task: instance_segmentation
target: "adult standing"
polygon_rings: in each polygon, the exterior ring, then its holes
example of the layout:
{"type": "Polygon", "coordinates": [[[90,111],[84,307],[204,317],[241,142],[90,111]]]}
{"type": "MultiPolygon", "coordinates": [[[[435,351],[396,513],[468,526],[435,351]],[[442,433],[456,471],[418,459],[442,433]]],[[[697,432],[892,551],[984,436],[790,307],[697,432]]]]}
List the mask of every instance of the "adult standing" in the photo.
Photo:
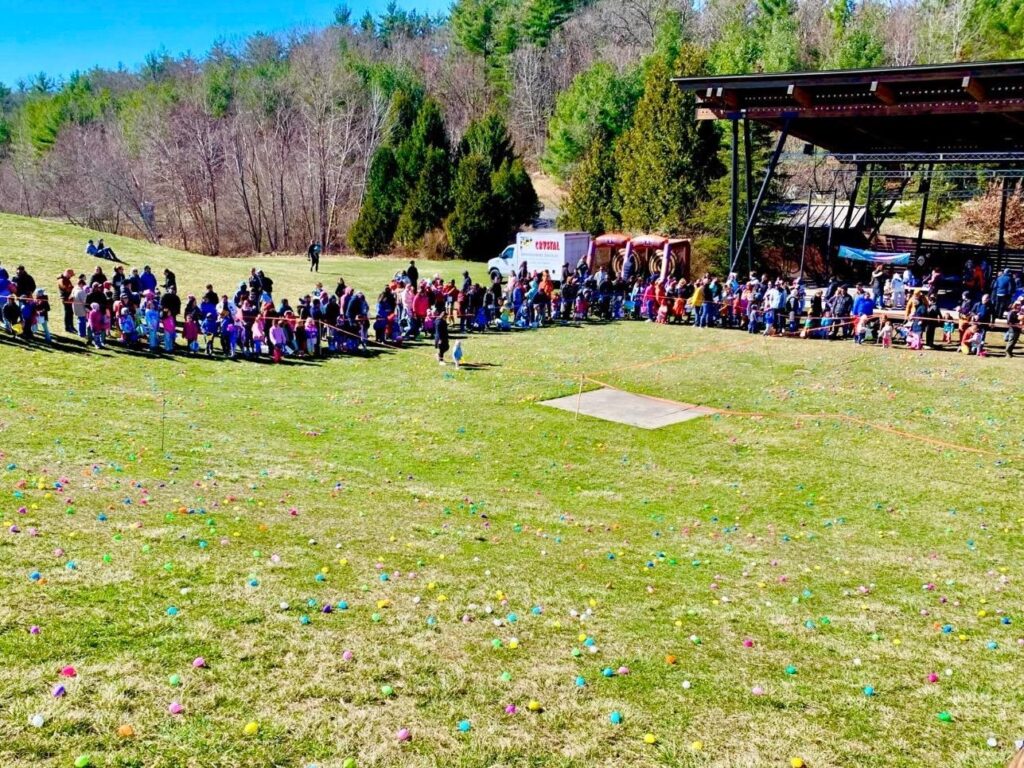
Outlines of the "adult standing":
{"type": "Polygon", "coordinates": [[[260,269],[257,273],[261,285],[262,291],[272,298],[273,294],[273,280],[269,277],[260,269]]]}
{"type": "Polygon", "coordinates": [[[71,293],[71,306],[77,325],[77,329],[78,335],[82,338],[87,338],[87,329],[88,305],[87,301],[88,291],[84,277],[80,278],[76,286],[71,293]]]}
{"type": "Polygon", "coordinates": [[[935,334],[937,329],[941,322],[941,312],[937,301],[926,300],[924,313],[925,321],[925,344],[930,348],[935,348],[935,334]]]}
{"type": "Polygon", "coordinates": [[[37,287],[36,282],[32,276],[28,273],[24,266],[19,265],[16,271],[15,282],[17,286],[17,295],[20,297],[27,297],[31,298],[34,294],[37,287]]]}
{"type": "Polygon", "coordinates": [[[310,271],[319,273],[319,265],[321,249],[320,244],[312,240],[307,250],[307,257],[310,263],[310,271]]]}
{"type": "Polygon", "coordinates": [[[71,301],[74,288],[73,278],[75,273],[73,269],[67,269],[58,278],[57,285],[61,303],[63,307],[64,328],[67,333],[71,334],[75,334],[74,321],[74,314],[71,301]]]}
{"type": "Polygon", "coordinates": [[[875,266],[871,276],[871,280],[870,285],[872,294],[872,298],[876,307],[881,308],[884,306],[884,289],[885,271],[883,266],[879,264],[875,266]]]}
{"type": "Polygon", "coordinates": [[[994,319],[1000,319],[1009,307],[1014,287],[1013,279],[1008,268],[1003,270],[997,277],[994,283],[992,292],[993,296],[993,307],[994,319]]]}
{"type": "Polygon", "coordinates": [[[419,273],[414,260],[410,260],[409,266],[406,270],[406,274],[411,284],[418,286],[419,273]]]}
{"type": "Polygon", "coordinates": [[[892,304],[895,309],[904,309],[906,304],[906,288],[903,276],[897,271],[895,271],[891,280],[892,296],[892,304]]]}
{"type": "Polygon", "coordinates": [[[161,309],[166,310],[175,322],[176,322],[181,310],[181,299],[176,293],[176,289],[172,286],[161,296],[160,303],[161,309]]]}
{"type": "Polygon", "coordinates": [[[441,366],[445,364],[444,356],[449,349],[449,333],[448,324],[444,315],[439,315],[435,321],[435,345],[438,355],[438,361],[441,366]]]}
{"type": "Polygon", "coordinates": [[[1008,357],[1013,357],[1018,342],[1021,334],[1022,310],[1022,304],[1021,300],[1017,300],[1010,308],[1008,315],[1008,324],[1006,353],[1008,357]]]}
{"type": "Polygon", "coordinates": [[[157,277],[153,274],[150,266],[146,265],[143,269],[143,272],[140,276],[140,289],[143,293],[148,291],[155,293],[157,288],[157,277]]]}

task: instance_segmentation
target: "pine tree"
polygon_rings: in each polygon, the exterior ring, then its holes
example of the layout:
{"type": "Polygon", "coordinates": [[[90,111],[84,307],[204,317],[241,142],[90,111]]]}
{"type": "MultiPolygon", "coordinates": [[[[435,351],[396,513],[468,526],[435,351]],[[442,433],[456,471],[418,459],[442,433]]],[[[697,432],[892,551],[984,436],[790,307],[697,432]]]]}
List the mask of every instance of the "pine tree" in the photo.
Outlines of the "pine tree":
{"type": "Polygon", "coordinates": [[[389,141],[379,148],[373,159],[366,193],[360,213],[350,233],[353,245],[362,253],[373,254],[387,252],[393,239],[407,246],[414,246],[426,232],[440,225],[448,210],[449,187],[452,174],[450,149],[441,109],[433,99],[423,98],[421,90],[403,88],[395,92],[389,111],[390,129],[389,141]]]}
{"type": "Polygon", "coordinates": [[[524,37],[530,42],[540,47],[547,46],[556,30],[568,19],[577,4],[574,0],[528,0],[523,11],[522,29],[524,37]]]}
{"type": "Polygon", "coordinates": [[[671,82],[672,69],[660,56],[647,68],[644,94],[638,106],[632,127],[623,135],[616,148],[617,167],[616,192],[620,200],[623,226],[634,231],[655,231],[667,234],[681,232],[687,216],[706,191],[710,179],[720,174],[721,169],[717,161],[718,141],[717,129],[708,124],[697,126],[694,96],[685,93],[671,82]]]}
{"type": "Polygon", "coordinates": [[[497,50],[497,40],[500,33],[500,18],[506,4],[504,0],[458,0],[451,9],[450,22],[455,39],[466,51],[481,56],[487,61],[497,50]]]}
{"type": "Polygon", "coordinates": [[[506,160],[510,161],[515,158],[513,141],[504,119],[497,111],[492,110],[483,117],[472,122],[467,129],[460,144],[459,152],[460,156],[476,154],[486,159],[491,171],[497,171],[506,160]]]}
{"type": "Polygon", "coordinates": [[[491,183],[492,195],[495,206],[493,228],[497,237],[500,232],[502,242],[507,242],[523,224],[532,223],[540,213],[541,207],[538,197],[521,159],[507,160],[492,174],[491,183]]]}
{"type": "Polygon", "coordinates": [[[411,246],[416,245],[427,232],[441,225],[449,210],[451,191],[451,160],[447,152],[440,148],[432,147],[427,150],[416,185],[403,210],[397,226],[395,238],[401,245],[411,246]]]}
{"type": "Polygon", "coordinates": [[[558,224],[561,228],[591,232],[595,236],[618,228],[620,224],[615,204],[615,182],[616,174],[613,144],[605,135],[596,135],[580,161],[576,166],[558,224]]]}
{"type": "Polygon", "coordinates": [[[369,173],[366,192],[360,212],[349,233],[349,239],[353,247],[360,253],[367,255],[377,255],[388,251],[403,207],[403,190],[397,162],[393,150],[387,146],[382,146],[374,155],[369,173]]]}
{"type": "Polygon", "coordinates": [[[491,191],[491,170],[488,158],[477,154],[468,154],[460,159],[453,188],[453,209],[445,225],[451,247],[458,256],[465,258],[481,258],[490,255],[502,238],[495,237],[494,226],[495,203],[491,191]]]}

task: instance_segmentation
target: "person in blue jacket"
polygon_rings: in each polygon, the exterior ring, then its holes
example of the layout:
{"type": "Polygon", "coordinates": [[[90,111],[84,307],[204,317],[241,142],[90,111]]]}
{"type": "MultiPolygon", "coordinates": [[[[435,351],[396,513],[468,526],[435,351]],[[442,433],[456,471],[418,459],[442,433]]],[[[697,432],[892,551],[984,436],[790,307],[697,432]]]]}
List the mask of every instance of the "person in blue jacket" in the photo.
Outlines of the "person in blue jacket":
{"type": "Polygon", "coordinates": [[[152,272],[150,266],[146,265],[144,268],[139,280],[141,291],[151,291],[155,292],[158,284],[157,277],[152,272]]]}

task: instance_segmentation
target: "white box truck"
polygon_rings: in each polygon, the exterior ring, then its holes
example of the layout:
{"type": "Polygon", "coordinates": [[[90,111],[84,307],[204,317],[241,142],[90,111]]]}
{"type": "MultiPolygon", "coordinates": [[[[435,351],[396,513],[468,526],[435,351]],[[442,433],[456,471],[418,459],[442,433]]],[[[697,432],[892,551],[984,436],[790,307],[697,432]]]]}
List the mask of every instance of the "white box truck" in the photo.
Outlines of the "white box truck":
{"type": "Polygon", "coordinates": [[[492,281],[498,279],[505,280],[519,272],[525,261],[528,273],[547,270],[554,281],[561,281],[563,265],[567,265],[569,270],[573,271],[581,260],[585,259],[589,253],[591,238],[590,234],[585,232],[541,231],[518,233],[516,243],[507,247],[499,256],[489,261],[487,267],[492,281]]]}

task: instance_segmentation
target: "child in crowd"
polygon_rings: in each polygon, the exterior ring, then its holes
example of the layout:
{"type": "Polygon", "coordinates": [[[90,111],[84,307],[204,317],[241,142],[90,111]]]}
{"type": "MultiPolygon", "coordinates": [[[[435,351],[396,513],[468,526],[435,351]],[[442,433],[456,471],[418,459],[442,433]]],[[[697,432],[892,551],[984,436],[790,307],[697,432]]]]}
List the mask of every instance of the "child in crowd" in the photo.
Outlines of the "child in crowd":
{"type": "Polygon", "coordinates": [[[45,342],[51,342],[51,336],[48,324],[48,319],[50,308],[49,302],[44,289],[39,289],[35,291],[34,309],[35,311],[35,331],[43,335],[45,342]]]}
{"type": "Polygon", "coordinates": [[[943,325],[942,344],[948,344],[952,342],[952,335],[955,329],[955,323],[951,320],[947,320],[943,325]]]}
{"type": "Polygon", "coordinates": [[[310,317],[305,323],[306,353],[311,357],[316,355],[318,346],[318,331],[316,321],[310,317]]]}
{"type": "Polygon", "coordinates": [[[272,356],[275,363],[280,363],[286,347],[287,338],[281,320],[276,320],[270,329],[269,336],[269,341],[273,351],[272,356]]]}
{"type": "Polygon", "coordinates": [[[135,320],[132,316],[129,307],[123,307],[120,311],[120,315],[118,321],[119,328],[122,338],[123,345],[127,348],[135,348],[138,336],[135,320]]]}
{"type": "Polygon", "coordinates": [[[753,334],[760,332],[762,325],[763,314],[760,305],[755,302],[751,302],[748,308],[748,322],[747,327],[748,333],[753,334]]]}
{"type": "Polygon", "coordinates": [[[105,336],[107,328],[106,321],[106,315],[101,309],[99,303],[92,303],[90,311],[88,315],[88,324],[93,344],[98,349],[103,349],[105,344],[105,336]]]}
{"type": "Polygon", "coordinates": [[[235,356],[234,339],[234,323],[229,313],[225,310],[223,310],[218,329],[221,343],[221,351],[232,360],[235,356]]]}
{"type": "Polygon", "coordinates": [[[883,348],[889,349],[892,345],[894,330],[891,322],[887,320],[883,326],[880,335],[883,348]]]}
{"type": "Polygon", "coordinates": [[[212,311],[206,314],[202,324],[202,330],[205,341],[205,350],[208,357],[213,355],[214,341],[218,333],[218,324],[216,316],[212,311]]]}
{"type": "Polygon", "coordinates": [[[862,315],[857,318],[854,337],[855,339],[855,343],[859,345],[864,343],[867,334],[869,319],[868,315],[862,315]]]}
{"type": "Polygon", "coordinates": [[[199,348],[198,342],[199,330],[199,326],[194,316],[190,315],[185,318],[183,329],[183,333],[189,355],[193,355],[197,353],[199,348]]]}
{"type": "Polygon", "coordinates": [[[148,345],[151,352],[155,352],[158,346],[158,336],[160,324],[160,312],[154,300],[151,299],[146,302],[145,319],[145,324],[148,337],[148,345]]]}
{"type": "Polygon", "coordinates": [[[252,339],[254,356],[259,357],[262,353],[262,348],[266,338],[264,328],[264,321],[262,317],[256,317],[252,326],[252,339]]]}
{"type": "Polygon", "coordinates": [[[164,347],[167,352],[173,352],[175,343],[176,331],[176,324],[175,319],[171,314],[169,310],[163,309],[161,316],[161,324],[164,335],[164,347]]]}

